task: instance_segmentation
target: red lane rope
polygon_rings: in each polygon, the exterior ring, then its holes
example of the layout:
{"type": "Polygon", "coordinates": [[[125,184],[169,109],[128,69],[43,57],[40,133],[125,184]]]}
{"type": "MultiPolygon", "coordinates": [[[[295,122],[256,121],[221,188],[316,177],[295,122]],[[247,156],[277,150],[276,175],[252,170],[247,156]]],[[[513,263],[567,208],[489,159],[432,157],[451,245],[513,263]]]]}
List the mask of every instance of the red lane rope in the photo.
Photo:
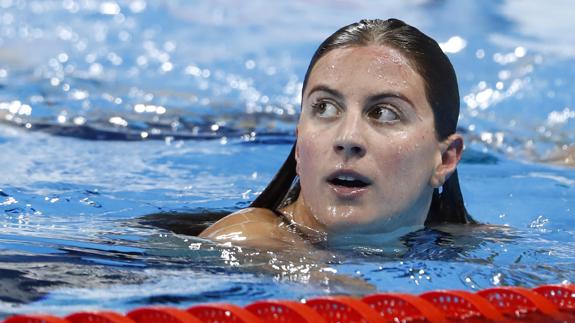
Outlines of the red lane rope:
{"type": "Polygon", "coordinates": [[[426,292],[418,296],[398,293],[382,293],[370,295],[361,299],[345,296],[316,297],[299,302],[284,300],[274,300],[258,301],[243,307],[231,304],[217,303],[196,305],[184,310],[171,307],[144,307],[133,310],[124,315],[119,313],[107,311],[97,312],[80,312],[61,317],[46,315],[16,315],[6,319],[3,323],[249,323],[336,323],[423,322],[503,322],[519,320],[527,322],[575,322],[575,285],[544,285],[531,289],[516,287],[501,287],[485,289],[474,293],[452,290],[443,290],[426,292]]]}
{"type": "Polygon", "coordinates": [[[326,323],[323,317],[317,312],[304,304],[293,301],[288,301],[269,300],[265,301],[258,301],[247,306],[245,308],[260,318],[265,322],[298,323],[326,323]]]}
{"type": "Polygon", "coordinates": [[[135,323],[135,321],[127,317],[117,313],[113,312],[101,312],[97,313],[87,312],[78,312],[80,313],[75,313],[68,316],[65,319],[72,323],[135,323]]]}
{"type": "Polygon", "coordinates": [[[442,311],[436,308],[432,303],[427,301],[421,297],[407,294],[398,294],[389,293],[385,294],[377,294],[366,296],[362,300],[377,311],[383,318],[389,321],[398,322],[406,321],[411,322],[428,322],[432,323],[439,322],[445,322],[446,318],[442,311]]]}
{"type": "Polygon", "coordinates": [[[305,304],[313,309],[323,317],[326,322],[352,322],[371,323],[384,322],[384,319],[380,316],[378,312],[371,308],[369,305],[351,297],[341,296],[337,297],[320,297],[306,300],[305,304]]]}
{"type": "Polygon", "coordinates": [[[561,311],[568,312],[575,314],[575,286],[571,284],[571,287],[567,286],[557,285],[545,285],[532,289],[537,293],[543,296],[547,299],[555,304],[561,311]]]}
{"type": "Polygon", "coordinates": [[[185,311],[179,309],[167,307],[160,307],[156,308],[148,307],[144,307],[146,308],[134,309],[126,315],[133,320],[138,323],[158,323],[162,322],[169,323],[203,323],[200,319],[185,311]]]}
{"type": "Polygon", "coordinates": [[[200,305],[189,308],[187,312],[198,318],[203,322],[210,323],[228,322],[247,323],[264,323],[264,321],[249,311],[238,306],[230,304],[208,304],[204,305],[200,305]]]}
{"type": "Polygon", "coordinates": [[[476,293],[485,298],[501,312],[506,316],[512,319],[528,319],[534,321],[539,321],[543,320],[547,317],[556,320],[560,320],[561,314],[556,306],[550,301],[541,295],[531,290],[519,287],[501,287],[497,288],[489,288],[476,293]]]}
{"type": "Polygon", "coordinates": [[[421,294],[420,297],[432,303],[450,320],[456,321],[477,322],[489,321],[494,322],[500,322],[505,321],[504,316],[493,306],[485,299],[475,294],[464,291],[453,291],[444,290],[440,291],[432,291],[421,294]]]}

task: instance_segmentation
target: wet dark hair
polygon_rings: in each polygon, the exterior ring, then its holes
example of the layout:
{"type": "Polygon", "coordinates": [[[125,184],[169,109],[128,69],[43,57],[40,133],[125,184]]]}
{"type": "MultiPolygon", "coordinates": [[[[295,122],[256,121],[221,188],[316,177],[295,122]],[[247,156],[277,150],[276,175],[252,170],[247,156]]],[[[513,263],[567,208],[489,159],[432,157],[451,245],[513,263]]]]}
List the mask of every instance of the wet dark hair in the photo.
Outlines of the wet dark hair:
{"type": "MultiPolygon", "coordinates": [[[[409,60],[410,64],[424,80],[426,96],[433,112],[436,135],[440,141],[455,133],[459,114],[460,99],[456,75],[452,65],[435,40],[415,28],[398,19],[376,20],[362,20],[339,29],[322,43],[313,55],[304,78],[302,95],[305,90],[309,76],[319,59],[332,50],[339,48],[366,46],[374,44],[388,46],[397,50],[409,60]]],[[[443,184],[441,192],[436,188],[433,193],[431,205],[425,223],[427,225],[450,223],[462,224],[467,223],[475,223],[465,208],[458,178],[457,170],[443,184]]],[[[275,210],[294,201],[300,193],[300,187],[296,172],[295,143],[289,156],[271,182],[258,197],[249,206],[275,210]]]]}

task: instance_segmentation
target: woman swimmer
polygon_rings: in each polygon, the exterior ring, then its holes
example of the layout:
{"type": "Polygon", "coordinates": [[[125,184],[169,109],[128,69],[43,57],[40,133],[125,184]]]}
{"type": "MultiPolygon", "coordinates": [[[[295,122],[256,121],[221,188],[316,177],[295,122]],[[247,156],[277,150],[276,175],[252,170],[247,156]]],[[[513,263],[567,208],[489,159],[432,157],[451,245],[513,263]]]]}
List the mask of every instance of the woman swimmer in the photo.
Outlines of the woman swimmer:
{"type": "Polygon", "coordinates": [[[414,229],[445,223],[474,223],[464,206],[456,169],[463,150],[463,138],[456,131],[460,103],[456,75],[449,60],[435,41],[415,28],[399,20],[364,20],[341,28],[322,43],[313,56],[304,79],[302,95],[302,109],[296,132],[297,141],[287,159],[273,180],[250,207],[225,217],[202,232],[199,236],[218,242],[225,242],[259,248],[279,248],[328,239],[343,234],[391,232],[400,229],[414,229]]]}

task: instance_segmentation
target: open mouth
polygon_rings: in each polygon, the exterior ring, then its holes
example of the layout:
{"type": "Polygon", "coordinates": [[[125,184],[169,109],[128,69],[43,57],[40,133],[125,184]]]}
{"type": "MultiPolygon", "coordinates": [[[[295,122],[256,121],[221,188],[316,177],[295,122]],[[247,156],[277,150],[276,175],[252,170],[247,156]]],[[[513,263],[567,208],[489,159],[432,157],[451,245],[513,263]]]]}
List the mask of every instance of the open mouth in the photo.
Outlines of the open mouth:
{"type": "Polygon", "coordinates": [[[339,174],[335,174],[331,176],[326,181],[331,184],[336,186],[340,186],[350,188],[363,188],[368,186],[371,184],[369,180],[361,175],[355,174],[339,174]]]}

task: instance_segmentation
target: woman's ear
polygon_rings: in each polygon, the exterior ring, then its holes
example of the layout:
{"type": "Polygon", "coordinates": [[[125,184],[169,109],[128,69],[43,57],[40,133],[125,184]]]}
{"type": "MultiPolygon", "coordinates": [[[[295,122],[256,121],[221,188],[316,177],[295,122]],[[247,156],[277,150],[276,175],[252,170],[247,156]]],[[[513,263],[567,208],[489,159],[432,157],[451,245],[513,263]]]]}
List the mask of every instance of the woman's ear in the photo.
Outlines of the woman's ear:
{"type": "Polygon", "coordinates": [[[441,187],[446,180],[453,174],[461,158],[464,144],[463,137],[459,134],[456,133],[451,135],[439,144],[439,146],[441,157],[436,166],[433,174],[430,180],[431,187],[437,188],[441,187]]]}

